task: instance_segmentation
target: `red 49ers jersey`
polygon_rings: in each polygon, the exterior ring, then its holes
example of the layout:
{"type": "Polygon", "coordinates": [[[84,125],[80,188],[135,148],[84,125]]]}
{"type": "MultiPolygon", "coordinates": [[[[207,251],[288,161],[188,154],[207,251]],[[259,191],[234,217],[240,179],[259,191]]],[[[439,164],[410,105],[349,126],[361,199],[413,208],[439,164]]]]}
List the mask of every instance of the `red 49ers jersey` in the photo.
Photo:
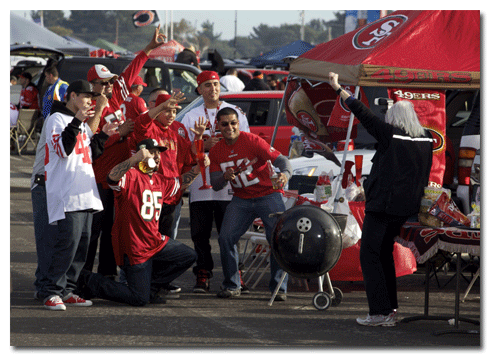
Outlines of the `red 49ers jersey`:
{"type": "Polygon", "coordinates": [[[121,105],[121,109],[126,119],[130,119],[134,121],[140,114],[144,113],[148,110],[145,100],[140,97],[130,93],[121,105]]]}
{"type": "MultiPolygon", "coordinates": [[[[99,132],[106,123],[116,121],[123,123],[126,120],[120,106],[130,93],[130,89],[135,77],[139,75],[139,73],[149,57],[143,51],[136,56],[116,81],[113,86],[113,91],[112,96],[107,105],[102,112],[98,130],[99,132]]],[[[93,165],[97,183],[100,183],[104,189],[108,189],[106,180],[107,176],[113,167],[130,157],[130,149],[128,141],[129,136],[122,137],[117,133],[107,139],[104,148],[104,153],[95,161],[93,165]]]]}
{"type": "Polygon", "coordinates": [[[209,151],[209,157],[211,162],[210,169],[210,173],[218,171],[224,172],[229,168],[237,169],[242,164],[246,164],[257,157],[257,162],[248,167],[235,178],[231,183],[232,188],[235,196],[245,199],[260,197],[276,192],[282,192],[282,190],[273,190],[267,165],[267,160],[273,162],[281,153],[273,148],[262,138],[252,133],[244,132],[240,132],[240,136],[234,145],[226,145],[225,140],[221,140],[209,151]]]}
{"type": "Polygon", "coordinates": [[[131,265],[143,263],[164,247],[168,241],[169,237],[160,234],[158,221],[161,213],[163,198],[174,195],[180,191],[180,182],[178,178],[167,178],[155,172],[151,177],[136,168],[131,168],[116,185],[109,185],[114,191],[115,213],[115,220],[112,230],[112,241],[115,258],[118,265],[123,265],[124,254],[128,256],[131,265]]]}

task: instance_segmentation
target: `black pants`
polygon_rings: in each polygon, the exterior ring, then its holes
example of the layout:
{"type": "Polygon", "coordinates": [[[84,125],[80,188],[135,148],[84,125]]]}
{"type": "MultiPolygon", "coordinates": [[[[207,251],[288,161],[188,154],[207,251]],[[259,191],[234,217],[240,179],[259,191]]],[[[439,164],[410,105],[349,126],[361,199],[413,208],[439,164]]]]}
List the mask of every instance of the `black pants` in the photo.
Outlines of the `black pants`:
{"type": "Polygon", "coordinates": [[[93,219],[90,245],[84,269],[92,271],[98,247],[99,247],[99,262],[97,272],[103,275],[117,275],[117,265],[115,261],[112,243],[112,236],[111,232],[114,221],[114,195],[112,189],[104,189],[101,184],[98,185],[99,194],[103,205],[104,210],[94,214],[93,219]]]}
{"type": "Polygon", "coordinates": [[[370,315],[376,315],[380,314],[387,315],[394,309],[398,308],[395,265],[393,256],[394,238],[399,235],[401,227],[408,218],[381,213],[367,211],[364,218],[361,241],[360,256],[360,260],[368,302],[370,315]]]}
{"type": "Polygon", "coordinates": [[[147,261],[140,264],[130,265],[128,257],[124,256],[124,264],[122,268],[126,274],[127,284],[114,281],[97,273],[82,272],[81,277],[85,285],[82,292],[88,293],[85,297],[91,296],[136,306],[142,306],[146,304],[150,301],[151,295],[157,293],[160,288],[170,283],[190,268],[196,259],[196,254],[194,250],[178,241],[170,239],[165,247],[147,261]]]}
{"type": "Polygon", "coordinates": [[[174,216],[176,205],[171,205],[164,203],[162,205],[162,209],[160,214],[159,223],[159,230],[160,234],[167,236],[172,237],[173,233],[173,229],[172,228],[173,226],[174,216]]]}
{"type": "Polygon", "coordinates": [[[204,269],[212,275],[212,271],[214,267],[214,262],[211,253],[211,248],[210,241],[214,220],[218,233],[220,232],[224,214],[229,201],[198,201],[190,203],[189,207],[190,211],[190,216],[191,238],[194,244],[195,251],[197,252],[197,263],[193,270],[196,275],[199,270],[204,269]]]}

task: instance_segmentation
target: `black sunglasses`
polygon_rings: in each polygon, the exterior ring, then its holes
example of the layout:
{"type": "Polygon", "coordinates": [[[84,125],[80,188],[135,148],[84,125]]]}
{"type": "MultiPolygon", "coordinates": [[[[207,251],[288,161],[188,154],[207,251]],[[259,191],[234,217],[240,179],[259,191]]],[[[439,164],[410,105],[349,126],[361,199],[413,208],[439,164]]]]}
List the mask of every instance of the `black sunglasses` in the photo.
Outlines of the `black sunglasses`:
{"type": "Polygon", "coordinates": [[[228,125],[235,126],[239,123],[236,121],[233,122],[220,122],[220,126],[227,127],[228,125]]]}
{"type": "Polygon", "coordinates": [[[98,82],[94,84],[99,84],[103,86],[107,86],[107,85],[111,84],[111,85],[115,83],[116,79],[115,78],[111,78],[109,81],[103,82],[98,82]]]}

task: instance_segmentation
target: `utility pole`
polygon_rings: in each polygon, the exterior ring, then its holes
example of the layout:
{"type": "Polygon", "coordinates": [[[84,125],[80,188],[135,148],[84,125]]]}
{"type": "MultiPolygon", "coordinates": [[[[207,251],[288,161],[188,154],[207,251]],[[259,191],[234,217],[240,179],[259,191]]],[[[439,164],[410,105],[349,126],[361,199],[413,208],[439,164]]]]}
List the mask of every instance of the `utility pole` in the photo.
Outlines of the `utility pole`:
{"type": "Polygon", "coordinates": [[[234,45],[234,56],[236,59],[237,53],[237,10],[235,10],[235,28],[234,45]]]}
{"type": "Polygon", "coordinates": [[[302,10],[300,15],[301,19],[300,37],[301,41],[304,41],[305,33],[305,10],[302,10]]]}
{"type": "Polygon", "coordinates": [[[118,34],[119,20],[120,19],[116,18],[116,24],[115,39],[114,44],[118,45],[118,34]]]}
{"type": "Polygon", "coordinates": [[[173,40],[173,10],[170,10],[170,40],[173,40]]]}

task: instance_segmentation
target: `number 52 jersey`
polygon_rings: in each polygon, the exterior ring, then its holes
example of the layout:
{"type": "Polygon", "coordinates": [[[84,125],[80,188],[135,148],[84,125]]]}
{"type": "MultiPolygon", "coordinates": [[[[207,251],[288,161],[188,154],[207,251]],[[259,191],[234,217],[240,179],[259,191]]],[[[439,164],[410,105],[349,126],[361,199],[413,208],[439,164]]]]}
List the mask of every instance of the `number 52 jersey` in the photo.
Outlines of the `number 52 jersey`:
{"type": "Polygon", "coordinates": [[[178,178],[167,178],[158,173],[154,173],[151,177],[136,168],[130,168],[118,183],[108,185],[114,191],[115,213],[115,220],[112,231],[112,242],[116,263],[120,266],[124,264],[124,255],[128,256],[131,265],[140,264],[145,262],[164,247],[168,241],[169,237],[160,235],[158,221],[160,217],[163,199],[176,195],[180,189],[180,182],[178,178]]]}

